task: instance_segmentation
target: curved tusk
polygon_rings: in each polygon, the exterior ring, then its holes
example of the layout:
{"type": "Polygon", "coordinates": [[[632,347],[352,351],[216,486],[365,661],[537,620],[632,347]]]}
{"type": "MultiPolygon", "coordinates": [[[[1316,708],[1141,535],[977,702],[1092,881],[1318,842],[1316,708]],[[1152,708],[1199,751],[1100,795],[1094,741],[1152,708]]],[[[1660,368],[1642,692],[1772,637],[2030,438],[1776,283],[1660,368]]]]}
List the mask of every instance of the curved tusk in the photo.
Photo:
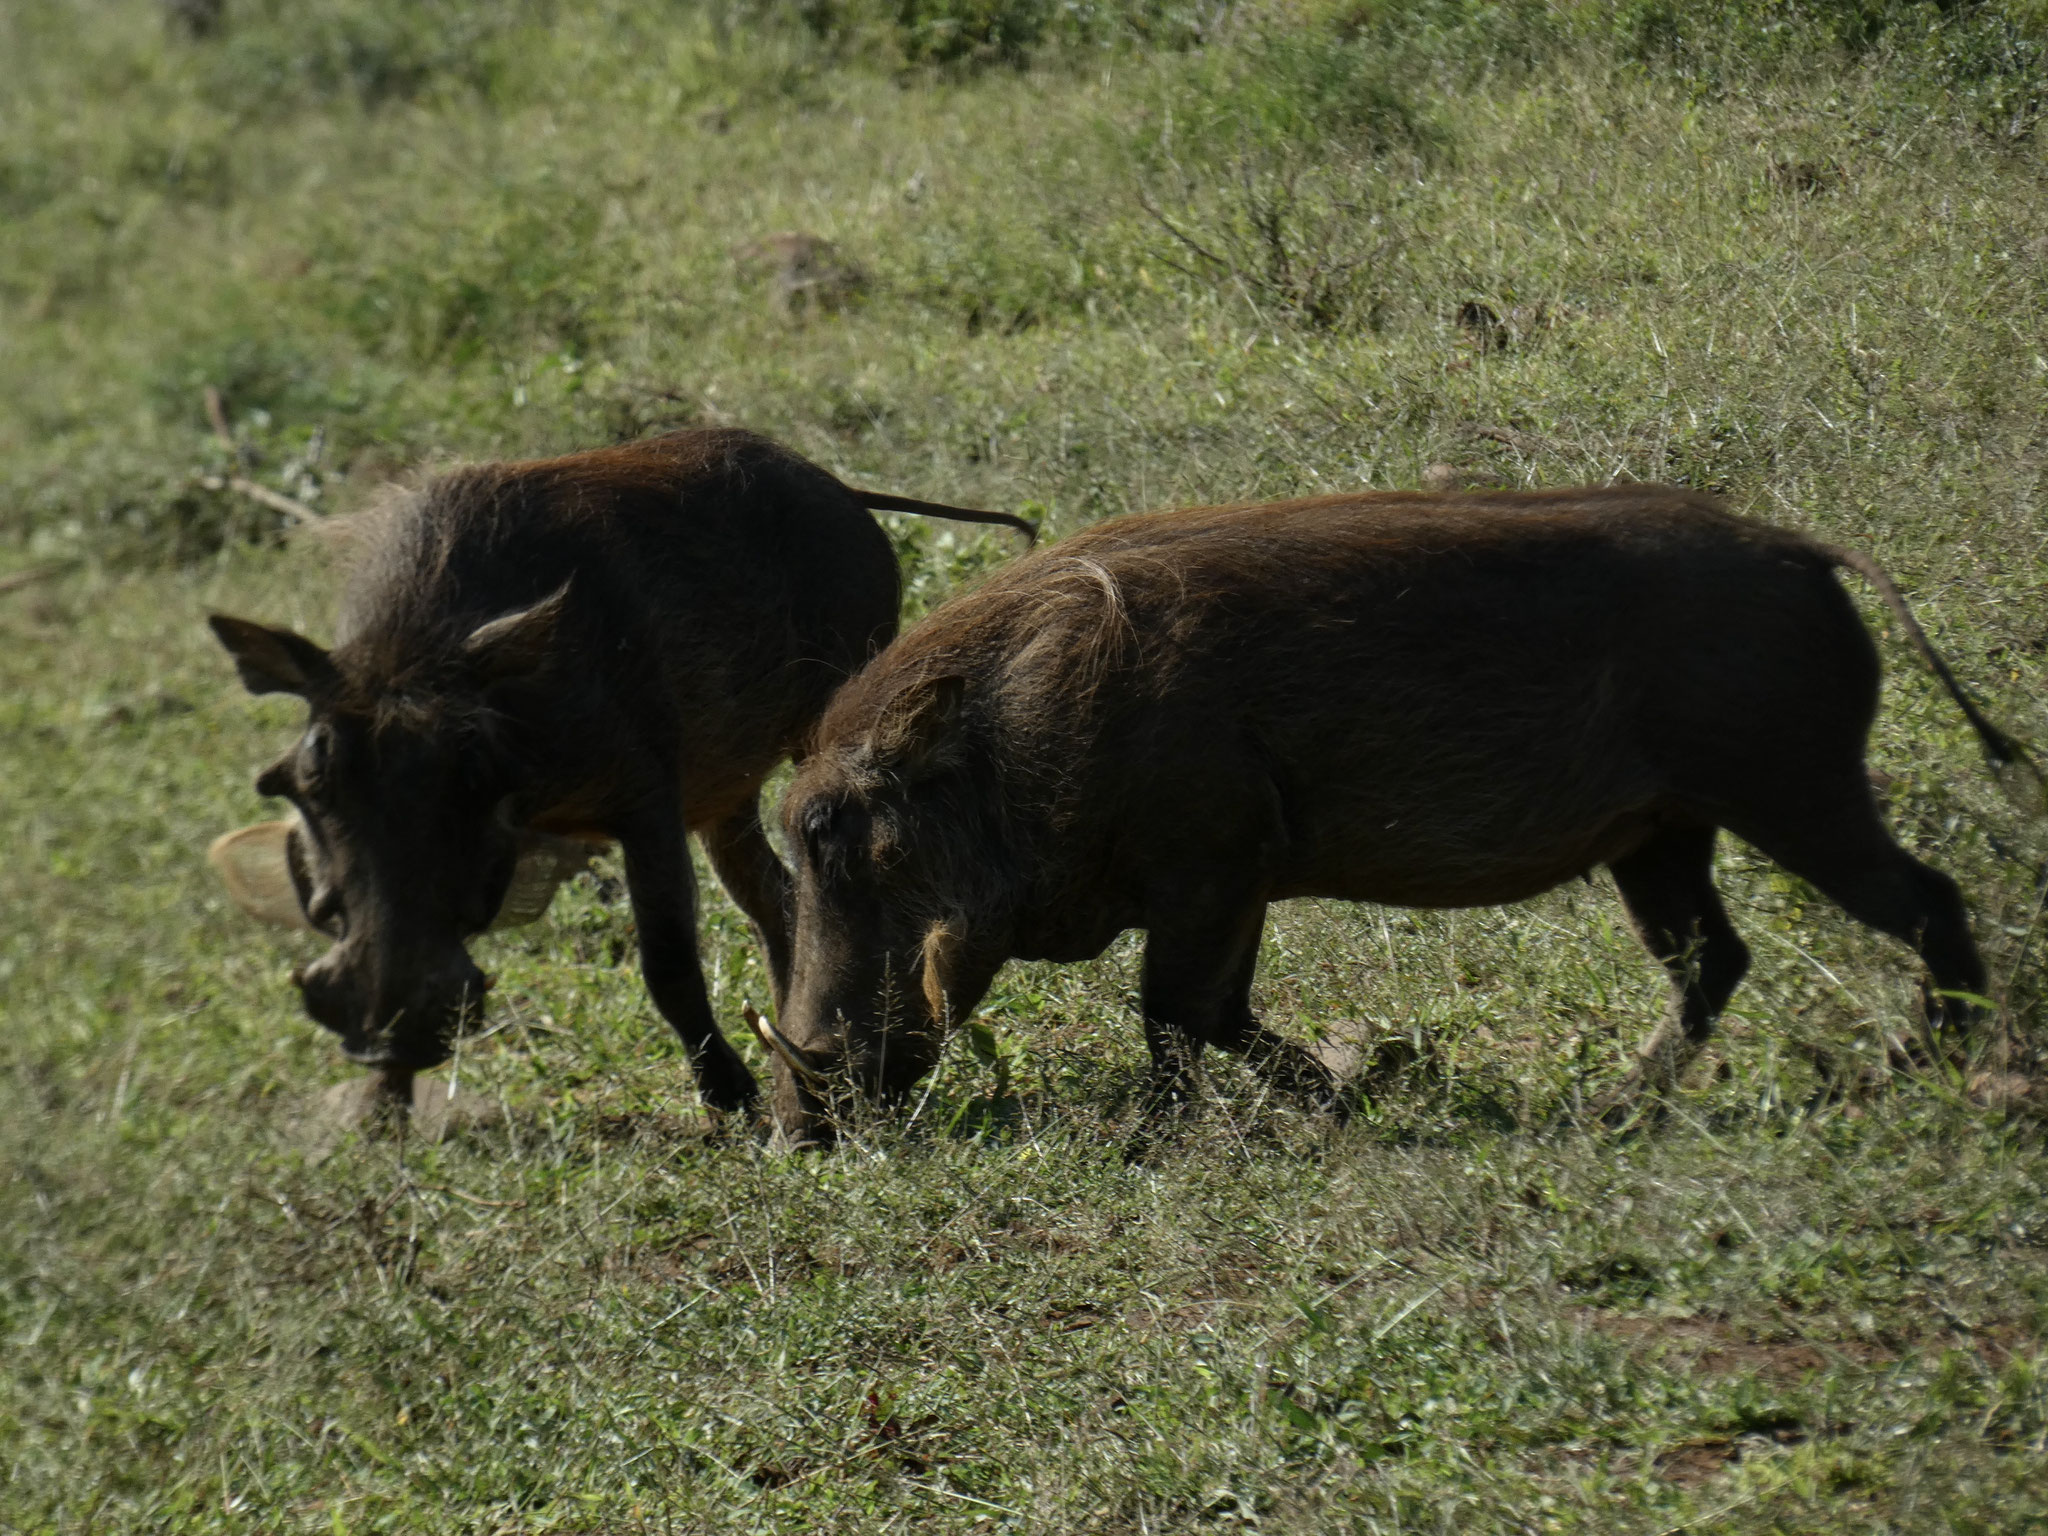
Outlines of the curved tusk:
{"type": "Polygon", "coordinates": [[[742,1006],[742,1015],[765,1046],[803,1080],[814,1086],[824,1085],[824,1078],[804,1060],[802,1051],[784,1037],[776,1026],[756,1010],[750,1002],[742,1006]]]}
{"type": "Polygon", "coordinates": [[[922,992],[932,1018],[942,1031],[950,1029],[955,1022],[944,984],[944,973],[951,965],[958,946],[957,936],[943,920],[932,924],[928,930],[922,948],[922,992]]]}
{"type": "Polygon", "coordinates": [[[317,931],[305,912],[291,873],[288,846],[297,818],[289,818],[236,829],[213,840],[206,855],[236,905],[251,916],[277,926],[312,932],[317,931]]]}

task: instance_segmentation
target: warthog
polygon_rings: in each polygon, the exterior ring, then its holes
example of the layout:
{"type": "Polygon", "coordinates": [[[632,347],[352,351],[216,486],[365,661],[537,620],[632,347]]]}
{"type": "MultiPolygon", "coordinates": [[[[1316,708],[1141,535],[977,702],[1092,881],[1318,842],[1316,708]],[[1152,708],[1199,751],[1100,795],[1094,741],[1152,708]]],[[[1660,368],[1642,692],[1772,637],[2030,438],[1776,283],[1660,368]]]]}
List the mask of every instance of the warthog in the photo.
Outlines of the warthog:
{"type": "Polygon", "coordinates": [[[1535,493],[1358,495],[1155,513],[1106,522],[1013,565],[908,631],[834,698],[782,809],[797,865],[796,955],[781,1028],[754,1020],[779,1057],[774,1111],[785,1134],[822,1137],[828,1089],[843,1083],[888,1098],[916,1081],[1007,959],[1085,960],[1130,927],[1146,930],[1141,994],[1155,1105],[1183,1100],[1205,1044],[1240,1053],[1280,1089],[1331,1104],[1336,1085],[1312,1055],[1263,1027],[1248,1002],[1267,904],[1298,896],[1446,908],[1518,902],[1605,864],[1647,949],[1669,970],[1675,1003],[1635,1072],[1666,1082],[1702,1043],[1748,966],[1711,879],[1716,832],[1725,827],[1820,889],[1860,921],[1915,947],[1930,973],[1932,1019],[1960,1027],[1986,978],[1954,882],[1900,849],[1881,823],[1862,760],[1879,693],[1879,658],[1833,569],[1846,566],[1870,579],[1971,720],[1995,764],[2033,765],[1982,716],[1926,641],[1891,582],[1868,559],[1726,513],[1708,498],[1666,486],[1628,486],[1535,493]]]}
{"type": "Polygon", "coordinates": [[[689,1053],[706,1103],[738,1110],[757,1097],[753,1076],[716,1026],[697,957],[687,831],[699,834],[720,879],[753,923],[778,999],[789,973],[788,874],[762,832],[756,801],[763,778],[807,736],[833,690],[896,632],[900,581],[892,546],[867,509],[891,509],[1033,530],[1021,519],[854,490],[790,451],[748,431],[695,430],[551,460],[472,467],[439,478],[372,521],[344,600],[339,643],[330,651],[295,633],[217,614],[210,622],[251,692],[295,692],[311,706],[306,731],[256,782],[261,793],[289,798],[299,816],[286,848],[307,921],[338,942],[295,976],[310,1016],[337,1033],[350,1060],[403,1076],[441,1062],[478,1014],[487,983],[464,946],[506,908],[522,850],[560,838],[621,844],[647,987],[689,1053]]]}

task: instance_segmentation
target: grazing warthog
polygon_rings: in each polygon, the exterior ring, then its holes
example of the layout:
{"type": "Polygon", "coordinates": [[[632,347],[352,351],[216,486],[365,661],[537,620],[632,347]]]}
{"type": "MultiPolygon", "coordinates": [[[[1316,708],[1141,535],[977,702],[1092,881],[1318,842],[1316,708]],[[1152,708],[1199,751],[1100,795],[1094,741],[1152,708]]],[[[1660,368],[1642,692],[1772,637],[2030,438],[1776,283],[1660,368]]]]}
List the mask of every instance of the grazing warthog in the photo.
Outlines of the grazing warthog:
{"type": "Polygon", "coordinates": [[[1020,519],[855,490],[770,440],[739,430],[696,430],[551,460],[473,467],[441,477],[371,521],[331,652],[295,633],[221,615],[210,621],[251,692],[295,692],[311,707],[298,742],[256,780],[259,791],[292,800],[291,873],[309,923],[338,942],[295,976],[311,1017],[340,1035],[349,1059],[402,1076],[439,1063],[479,1013],[487,982],[464,949],[505,907],[522,850],[558,837],[621,844],[647,986],[689,1053],[707,1104],[738,1110],[757,1096],[752,1074],[716,1027],[698,961],[687,831],[699,834],[720,879],[752,921],[779,999],[789,974],[788,874],[762,833],[756,802],[762,779],[808,735],[834,688],[894,635],[900,598],[897,560],[870,507],[1032,529],[1020,519]]]}
{"type": "Polygon", "coordinates": [[[1748,965],[1711,880],[1715,835],[1725,827],[1825,892],[1858,920],[1915,947],[1930,973],[1932,1020],[1960,1027],[1985,977],[1954,882],[1902,851],[1881,823],[1862,760],[1878,697],[1879,658],[1832,570],[1846,565],[1872,581],[1970,719],[1995,764],[2033,765],[1977,711],[1871,561],[1725,512],[1707,498],[1665,486],[1510,494],[1366,494],[1122,517],[1016,563],[907,632],[835,697],[783,806],[790,845],[798,851],[795,964],[780,1028],[754,1021],[779,1056],[774,1111],[786,1135],[820,1137],[835,1083],[887,1098],[916,1081],[1007,959],[1085,960],[1130,927],[1147,930],[1141,991],[1155,1105],[1183,1100],[1205,1044],[1240,1053],[1280,1089],[1332,1104],[1336,1086],[1316,1059],[1260,1025],[1248,1002],[1267,904],[1299,896],[1442,908],[1512,903],[1607,865],[1646,947],[1668,968],[1676,998],[1634,1075],[1664,1083],[1699,1048],[1748,965]]]}

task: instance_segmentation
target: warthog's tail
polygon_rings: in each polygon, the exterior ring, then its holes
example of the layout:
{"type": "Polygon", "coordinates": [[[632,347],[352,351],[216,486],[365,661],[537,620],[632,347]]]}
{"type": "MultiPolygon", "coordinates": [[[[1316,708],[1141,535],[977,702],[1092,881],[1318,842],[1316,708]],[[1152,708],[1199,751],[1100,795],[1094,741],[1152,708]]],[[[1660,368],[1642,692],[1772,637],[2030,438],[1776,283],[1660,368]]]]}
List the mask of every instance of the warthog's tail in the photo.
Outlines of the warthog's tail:
{"type": "Polygon", "coordinates": [[[1857,551],[1825,546],[1820,550],[1834,565],[1853,571],[1867,580],[1901,623],[1910,641],[1965,715],[1979,737],[1993,775],[2010,799],[2032,815],[2048,815],[2048,779],[2024,749],[1987,718],[1930,640],[1895,583],[1873,559],[1857,551]]]}
{"type": "Polygon", "coordinates": [[[849,487],[856,499],[871,510],[892,511],[950,520],[1009,527],[1022,532],[1030,543],[1035,545],[1038,529],[1033,523],[1016,514],[962,508],[849,487]]]}

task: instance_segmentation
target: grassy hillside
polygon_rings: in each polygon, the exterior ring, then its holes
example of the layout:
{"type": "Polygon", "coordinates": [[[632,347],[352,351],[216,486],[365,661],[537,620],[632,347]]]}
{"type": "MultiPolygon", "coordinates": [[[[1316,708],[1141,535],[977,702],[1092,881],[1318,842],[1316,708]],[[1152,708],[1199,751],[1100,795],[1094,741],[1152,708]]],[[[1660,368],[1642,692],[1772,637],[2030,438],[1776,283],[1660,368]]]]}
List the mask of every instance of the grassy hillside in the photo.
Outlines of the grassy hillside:
{"type": "MultiPolygon", "coordinates": [[[[1256,1003],[1291,1034],[1363,1034],[1403,1068],[1341,1133],[1270,1103],[1228,1062],[1197,1125],[1146,1168],[1120,1162],[1141,1062],[1133,940],[1086,967],[1012,967],[919,1106],[813,1158],[707,1137],[679,1055],[635,978],[616,880],[579,880],[543,924],[481,941],[501,1024],[448,1074],[497,1110],[445,1142],[322,1134],[315,1096],[349,1075],[282,977],[305,953],[234,914],[199,857],[212,834],[265,813],[248,781],[296,726],[293,706],[243,696],[199,620],[216,607],[327,630],[328,559],[228,476],[340,512],[415,465],[588,446],[692,421],[758,425],[862,484],[1042,514],[1055,534],[1146,505],[1357,487],[1663,477],[1879,556],[1968,684],[2020,735],[2048,742],[2048,202],[2042,12],[2027,5],[1225,5],[958,0],[700,6],[640,0],[230,0],[218,34],[186,37],[140,0],[12,0],[0,27],[0,575],[63,568],[0,597],[0,1505],[5,1530],[1992,1531],[2048,1522],[2048,1177],[2040,1085],[1999,1107],[1956,1077],[1890,1076],[1882,1044],[1913,1016],[1908,957],[1736,845],[1722,880],[1757,966],[1667,1124],[1629,1139],[1553,1128],[1619,1074],[1663,999],[1605,879],[1510,910],[1430,914],[1296,903],[1271,928],[1256,1003]],[[848,276],[780,303],[765,238],[796,230],[833,241],[848,276]]],[[[1900,837],[1963,882],[1988,957],[2017,1090],[2042,1042],[2043,832],[1999,797],[1951,703],[1893,634],[1874,753],[1900,837]]],[[[1004,539],[895,518],[915,611],[1008,556],[1004,539]]],[[[706,957],[722,1017],[765,990],[740,919],[707,882],[706,957]]]]}

